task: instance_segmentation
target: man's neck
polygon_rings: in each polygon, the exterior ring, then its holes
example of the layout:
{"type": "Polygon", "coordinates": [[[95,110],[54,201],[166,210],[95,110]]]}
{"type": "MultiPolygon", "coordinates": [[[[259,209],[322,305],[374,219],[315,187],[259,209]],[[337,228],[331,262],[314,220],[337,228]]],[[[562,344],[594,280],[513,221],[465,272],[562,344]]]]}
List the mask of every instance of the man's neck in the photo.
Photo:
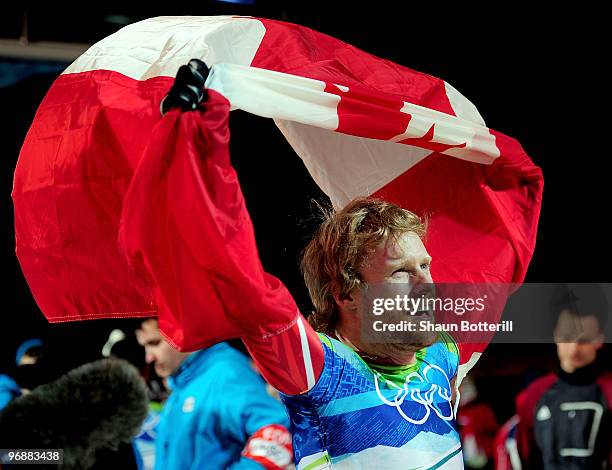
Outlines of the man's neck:
{"type": "Polygon", "coordinates": [[[575,385],[586,385],[595,381],[601,372],[602,368],[600,363],[597,359],[591,363],[580,368],[575,369],[571,372],[568,372],[559,365],[558,373],[559,377],[566,382],[575,385]]]}
{"type": "Polygon", "coordinates": [[[352,349],[363,359],[368,363],[381,365],[402,366],[408,366],[414,364],[416,360],[416,353],[413,351],[407,351],[393,345],[384,343],[381,344],[375,343],[362,344],[358,336],[347,334],[343,332],[340,325],[335,331],[335,335],[337,339],[348,347],[352,349]]]}

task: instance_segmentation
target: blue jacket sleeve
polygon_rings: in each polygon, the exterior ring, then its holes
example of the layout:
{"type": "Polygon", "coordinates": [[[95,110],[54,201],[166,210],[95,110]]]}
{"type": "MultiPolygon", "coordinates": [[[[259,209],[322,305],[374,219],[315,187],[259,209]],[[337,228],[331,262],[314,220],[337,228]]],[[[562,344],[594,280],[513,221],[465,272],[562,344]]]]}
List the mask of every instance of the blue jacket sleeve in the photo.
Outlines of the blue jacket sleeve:
{"type": "MultiPolygon", "coordinates": [[[[220,432],[224,438],[231,442],[240,442],[246,445],[248,440],[264,428],[274,425],[281,426],[286,430],[289,426],[288,416],[282,404],[268,393],[265,382],[247,362],[235,364],[235,369],[225,372],[218,403],[218,423],[220,432]]],[[[234,470],[243,470],[262,469],[266,467],[246,456],[242,455],[240,459],[227,468],[234,470]]]]}

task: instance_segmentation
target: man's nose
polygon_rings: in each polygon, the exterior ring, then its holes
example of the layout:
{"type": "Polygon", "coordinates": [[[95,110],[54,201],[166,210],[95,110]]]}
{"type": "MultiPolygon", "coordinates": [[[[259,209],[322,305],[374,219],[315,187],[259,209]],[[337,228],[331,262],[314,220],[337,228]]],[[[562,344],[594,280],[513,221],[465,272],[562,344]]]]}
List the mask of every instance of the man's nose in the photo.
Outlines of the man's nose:
{"type": "Polygon", "coordinates": [[[432,282],[432,278],[430,273],[429,270],[425,270],[419,267],[415,272],[412,281],[415,284],[431,284],[432,282]]]}
{"type": "Polygon", "coordinates": [[[435,290],[432,281],[431,277],[428,271],[424,270],[419,267],[419,268],[414,271],[412,276],[410,280],[410,285],[411,295],[415,297],[435,297],[435,290]]]}
{"type": "Polygon", "coordinates": [[[153,363],[155,359],[153,354],[150,352],[146,352],[145,355],[145,362],[148,364],[153,363]]]}

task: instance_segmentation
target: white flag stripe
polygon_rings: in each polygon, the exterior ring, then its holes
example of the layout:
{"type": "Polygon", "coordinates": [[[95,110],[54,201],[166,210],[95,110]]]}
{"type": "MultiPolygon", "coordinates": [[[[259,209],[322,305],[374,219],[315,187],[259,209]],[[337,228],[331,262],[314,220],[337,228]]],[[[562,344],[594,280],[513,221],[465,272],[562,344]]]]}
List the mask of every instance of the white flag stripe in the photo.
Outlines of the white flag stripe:
{"type": "Polygon", "coordinates": [[[338,127],[337,105],[340,101],[340,96],[324,92],[325,82],[308,78],[252,67],[225,63],[213,66],[206,82],[206,87],[219,92],[229,100],[233,109],[240,109],[262,117],[291,120],[318,127],[333,130],[338,127]]]}
{"type": "Polygon", "coordinates": [[[481,126],[485,126],[487,125],[474,104],[447,82],[444,82],[446,94],[453,109],[456,115],[461,118],[475,123],[481,126]]]}
{"type": "Polygon", "coordinates": [[[222,62],[250,65],[264,37],[266,29],[258,19],[227,16],[195,17],[157,17],[144,20],[127,26],[95,44],[65,70],[63,74],[86,72],[96,70],[110,70],[137,80],[144,80],[159,76],[174,77],[179,67],[193,58],[198,58],[210,65],[222,62]]]}
{"type": "Polygon", "coordinates": [[[314,181],[329,198],[336,209],[340,209],[357,196],[370,196],[433,152],[422,148],[343,134],[286,120],[274,120],[277,125],[294,150],[302,159],[314,181]]]}

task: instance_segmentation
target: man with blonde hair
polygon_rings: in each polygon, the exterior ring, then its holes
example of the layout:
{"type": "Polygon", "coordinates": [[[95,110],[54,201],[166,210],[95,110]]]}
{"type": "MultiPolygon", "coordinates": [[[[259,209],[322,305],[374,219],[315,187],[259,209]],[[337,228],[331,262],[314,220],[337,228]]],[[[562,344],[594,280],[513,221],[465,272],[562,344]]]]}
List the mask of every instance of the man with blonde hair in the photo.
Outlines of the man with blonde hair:
{"type": "MultiPolygon", "coordinates": [[[[457,347],[449,336],[431,333],[408,335],[405,342],[365,341],[361,329],[368,307],[363,294],[374,285],[407,286],[411,289],[432,283],[430,268],[432,259],[422,242],[427,228],[418,216],[391,203],[373,198],[358,198],[339,211],[328,214],[304,252],[302,270],[316,311],[310,318],[314,329],[300,315],[290,328],[267,335],[264,339],[250,337],[243,340],[267,380],[278,389],[291,418],[295,459],[300,469],[361,468],[463,468],[461,448],[453,407],[454,378],[460,362],[457,347]]],[[[418,312],[427,317],[433,312],[418,312]]]]}

